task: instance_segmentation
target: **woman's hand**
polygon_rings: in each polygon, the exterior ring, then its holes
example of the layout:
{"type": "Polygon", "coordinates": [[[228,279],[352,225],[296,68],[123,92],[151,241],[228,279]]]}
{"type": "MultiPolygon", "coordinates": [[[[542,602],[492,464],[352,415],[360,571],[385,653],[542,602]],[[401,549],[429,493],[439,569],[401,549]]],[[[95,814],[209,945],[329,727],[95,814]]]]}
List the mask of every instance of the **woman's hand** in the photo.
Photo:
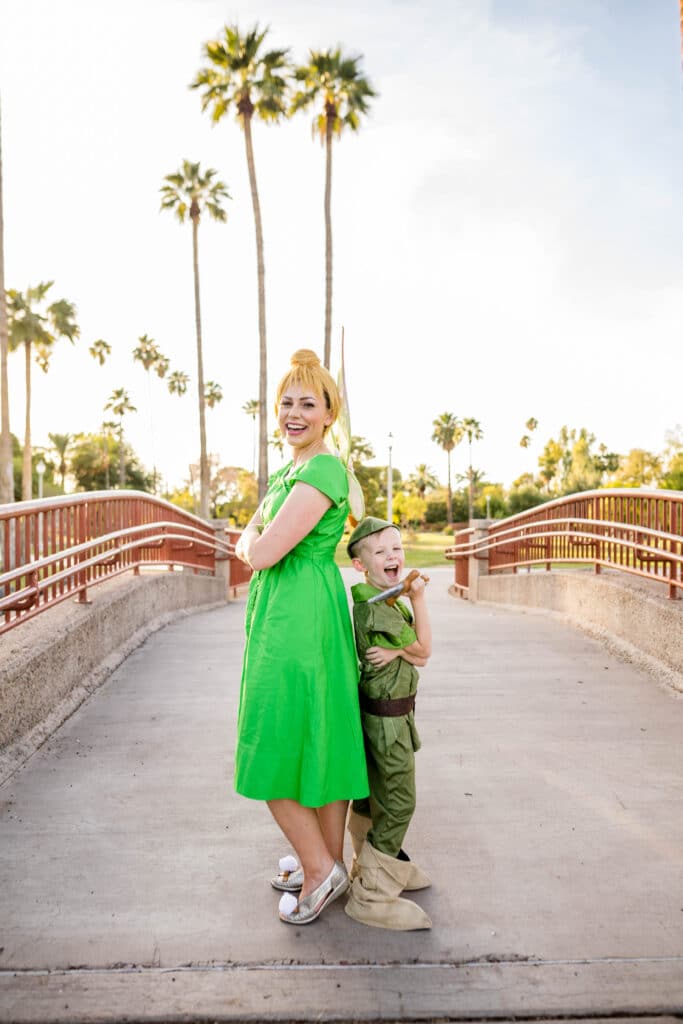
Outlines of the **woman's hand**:
{"type": "Polygon", "coordinates": [[[389,649],[377,646],[373,646],[368,648],[365,655],[366,659],[375,667],[382,667],[390,663],[402,654],[400,649],[389,649]]]}

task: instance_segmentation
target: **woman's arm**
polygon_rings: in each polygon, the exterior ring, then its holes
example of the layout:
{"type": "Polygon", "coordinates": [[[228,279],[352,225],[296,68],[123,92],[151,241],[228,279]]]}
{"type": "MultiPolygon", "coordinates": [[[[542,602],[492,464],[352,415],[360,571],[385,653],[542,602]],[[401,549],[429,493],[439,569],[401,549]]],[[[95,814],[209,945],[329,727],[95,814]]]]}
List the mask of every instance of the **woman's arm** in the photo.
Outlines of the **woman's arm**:
{"type": "Polygon", "coordinates": [[[260,534],[263,526],[262,511],[262,507],[260,504],[256,511],[242,532],[237,542],[235,549],[236,556],[245,563],[249,564],[245,551],[246,538],[248,530],[252,530],[260,534]]]}
{"type": "Polygon", "coordinates": [[[332,504],[332,500],[316,488],[298,480],[272,521],[261,533],[253,519],[243,533],[240,540],[238,556],[248,563],[253,569],[258,570],[271,567],[277,563],[303,539],[312,530],[332,504]]]}

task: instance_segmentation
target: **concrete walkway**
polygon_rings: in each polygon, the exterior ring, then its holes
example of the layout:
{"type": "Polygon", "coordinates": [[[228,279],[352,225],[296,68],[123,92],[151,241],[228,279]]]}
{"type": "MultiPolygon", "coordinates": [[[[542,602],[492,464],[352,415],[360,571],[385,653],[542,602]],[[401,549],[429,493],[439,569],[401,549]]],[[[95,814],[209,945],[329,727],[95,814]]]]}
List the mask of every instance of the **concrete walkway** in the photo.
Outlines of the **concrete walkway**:
{"type": "Polygon", "coordinates": [[[264,806],[235,796],[231,785],[244,601],[182,619],[149,638],[0,791],[0,1021],[394,1020],[683,1014],[683,699],[630,665],[615,659],[599,642],[550,617],[468,604],[447,595],[452,570],[430,570],[435,652],[421,679],[417,716],[424,746],[418,756],[418,805],[407,848],[433,878],[433,888],[415,896],[435,922],[432,932],[394,933],[359,926],[344,915],[342,899],[310,927],[296,929],[279,923],[269,877],[285,847],[264,806]]]}

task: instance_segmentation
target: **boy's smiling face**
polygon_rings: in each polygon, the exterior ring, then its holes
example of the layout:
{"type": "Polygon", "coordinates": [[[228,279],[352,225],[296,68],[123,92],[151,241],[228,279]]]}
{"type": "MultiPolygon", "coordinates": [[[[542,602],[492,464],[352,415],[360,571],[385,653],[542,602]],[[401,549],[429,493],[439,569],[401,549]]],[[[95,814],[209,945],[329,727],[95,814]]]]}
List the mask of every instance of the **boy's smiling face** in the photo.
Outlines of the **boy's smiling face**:
{"type": "Polygon", "coordinates": [[[355,569],[366,573],[368,583],[380,590],[384,590],[400,582],[405,562],[405,556],[399,530],[394,527],[387,527],[363,539],[356,550],[356,555],[352,561],[355,569]]]}

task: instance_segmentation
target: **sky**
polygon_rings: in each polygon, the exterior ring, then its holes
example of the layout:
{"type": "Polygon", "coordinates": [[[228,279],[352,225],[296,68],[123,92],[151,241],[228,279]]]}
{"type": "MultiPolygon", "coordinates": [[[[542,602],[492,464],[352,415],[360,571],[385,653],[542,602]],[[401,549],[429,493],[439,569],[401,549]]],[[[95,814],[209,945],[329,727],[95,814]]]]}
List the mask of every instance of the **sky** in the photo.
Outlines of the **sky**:
{"type": "MultiPolygon", "coordinates": [[[[75,345],[60,341],[47,374],[33,370],[33,444],[48,445],[48,433],[95,432],[108,415],[102,407],[115,387],[126,387],[138,411],[125,418],[126,436],[149,470],[155,464],[167,487],[182,486],[199,450],[190,226],[159,210],[162,179],[188,159],[216,169],[231,193],[226,224],[202,220],[199,239],[205,376],[222,384],[225,400],[207,413],[209,449],[223,465],[253,467],[253,424],[241,406],[258,395],[258,339],[255,241],[243,135],[232,114],[214,126],[189,84],[203,63],[202,45],[229,24],[269,27],[268,45],[290,48],[293,61],[337,44],[357,56],[378,94],[360,131],[335,142],[333,161],[334,298],[332,371],[339,367],[339,336],[344,325],[352,430],[372,444],[379,464],[391,460],[405,477],[424,462],[445,482],[446,456],[431,439],[433,420],[443,412],[479,419],[484,436],[473,449],[473,463],[490,480],[509,486],[518,475],[536,469],[539,453],[563,425],[586,428],[612,451],[663,450],[667,433],[683,421],[683,78],[677,0],[357,0],[251,0],[230,4],[207,0],[0,0],[0,55],[6,287],[19,289],[53,279],[52,296],[75,302],[82,335],[75,345]],[[193,378],[188,395],[178,398],[131,360],[141,334],[153,337],[172,365],[193,378]],[[101,368],[86,352],[98,337],[112,344],[112,358],[101,368]],[[539,423],[530,449],[519,448],[525,422],[532,415],[539,423]]],[[[254,147],[264,229],[270,395],[296,347],[322,348],[324,308],[324,151],[311,134],[312,113],[279,125],[254,124],[254,147]]],[[[22,438],[24,411],[22,356],[10,356],[11,429],[22,438]]],[[[453,453],[453,474],[467,470],[466,444],[453,453]]],[[[270,404],[268,433],[277,425],[270,404]]]]}

